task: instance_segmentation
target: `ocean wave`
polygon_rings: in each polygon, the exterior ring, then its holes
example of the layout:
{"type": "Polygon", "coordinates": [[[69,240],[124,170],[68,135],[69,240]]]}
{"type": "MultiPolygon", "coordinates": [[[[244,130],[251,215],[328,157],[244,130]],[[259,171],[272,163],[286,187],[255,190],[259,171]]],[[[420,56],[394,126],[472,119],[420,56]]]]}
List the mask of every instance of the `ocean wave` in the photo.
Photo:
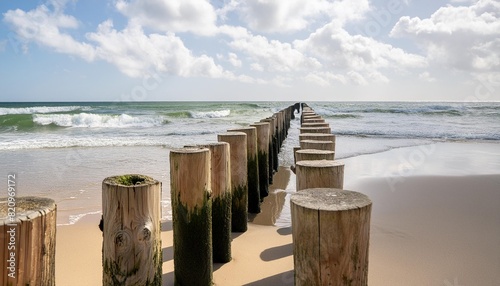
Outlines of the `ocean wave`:
{"type": "Polygon", "coordinates": [[[224,110],[214,111],[203,112],[201,111],[195,112],[190,112],[190,117],[193,118],[197,119],[210,118],[218,118],[227,117],[230,115],[231,111],[228,109],[224,110]]]}
{"type": "Polygon", "coordinates": [[[87,113],[81,113],[77,114],[33,114],[33,122],[39,125],[47,126],[48,125],[53,125],[63,127],[95,128],[117,128],[140,127],[149,127],[160,126],[169,122],[160,117],[134,117],[126,114],[116,115],[106,115],[87,113]]]}
{"type": "Polygon", "coordinates": [[[0,115],[23,114],[41,114],[54,113],[69,112],[79,110],[90,110],[90,107],[86,106],[36,106],[34,107],[28,107],[12,108],[0,107],[0,115]]]}

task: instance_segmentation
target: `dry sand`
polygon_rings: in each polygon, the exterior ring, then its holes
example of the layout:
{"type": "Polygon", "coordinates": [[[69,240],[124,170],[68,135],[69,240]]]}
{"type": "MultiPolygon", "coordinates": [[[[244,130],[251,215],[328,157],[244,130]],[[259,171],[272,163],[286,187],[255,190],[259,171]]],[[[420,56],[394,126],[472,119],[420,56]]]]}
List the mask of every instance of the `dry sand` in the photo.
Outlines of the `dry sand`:
{"type": "MultiPolygon", "coordinates": [[[[441,146],[433,150],[432,157],[421,164],[414,164],[412,172],[396,173],[380,173],[381,169],[397,170],[401,166],[402,150],[392,151],[344,160],[346,164],[346,188],[366,193],[373,201],[370,248],[369,285],[443,285],[447,286],[490,285],[500,285],[500,159],[500,145],[490,146],[489,154],[482,159],[485,166],[481,169],[475,165],[472,150],[478,145],[461,143],[441,146]],[[439,163],[453,165],[457,160],[467,162],[474,167],[458,166],[449,170],[441,170],[439,163]],[[439,169],[439,172],[425,173],[429,170],[439,169]]],[[[233,235],[232,253],[234,258],[228,264],[214,264],[214,281],[216,285],[293,285],[293,264],[291,231],[289,227],[278,227],[273,225],[280,216],[289,212],[287,198],[295,186],[295,177],[288,169],[282,168],[278,174],[272,193],[263,203],[263,212],[252,219],[247,232],[233,235]]],[[[56,280],[57,285],[101,285],[101,233],[97,226],[100,215],[87,216],[75,225],[57,227],[56,280]]],[[[162,232],[164,285],[173,285],[173,255],[171,222],[164,222],[162,232]]],[[[404,148],[409,159],[417,151],[423,153],[421,147],[404,148]]]]}

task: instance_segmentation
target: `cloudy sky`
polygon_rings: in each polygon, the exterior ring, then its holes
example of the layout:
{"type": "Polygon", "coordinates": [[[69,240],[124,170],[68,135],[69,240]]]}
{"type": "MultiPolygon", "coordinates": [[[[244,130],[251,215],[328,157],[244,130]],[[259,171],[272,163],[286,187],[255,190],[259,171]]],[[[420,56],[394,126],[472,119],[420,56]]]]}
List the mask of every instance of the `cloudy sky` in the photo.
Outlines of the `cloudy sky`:
{"type": "Polygon", "coordinates": [[[0,0],[0,101],[197,100],[286,100],[316,101],[357,100],[500,101],[500,0],[212,0],[60,0],[36,1],[0,0]]]}

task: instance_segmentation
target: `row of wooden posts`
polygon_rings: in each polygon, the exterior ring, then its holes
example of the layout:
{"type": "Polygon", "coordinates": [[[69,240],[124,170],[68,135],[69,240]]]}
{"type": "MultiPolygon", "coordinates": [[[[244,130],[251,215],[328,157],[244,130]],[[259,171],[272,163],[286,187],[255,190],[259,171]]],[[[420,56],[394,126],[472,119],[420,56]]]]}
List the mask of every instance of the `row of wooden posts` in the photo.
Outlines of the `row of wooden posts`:
{"type": "Polygon", "coordinates": [[[319,115],[306,105],[301,115],[300,142],[300,147],[294,148],[295,167],[297,192],[290,197],[292,224],[295,285],[367,285],[368,271],[368,254],[371,206],[371,201],[366,195],[356,192],[343,190],[344,180],[344,163],[335,160],[335,138],[329,124],[319,115]]]}
{"type": "MultiPolygon", "coordinates": [[[[173,218],[174,252],[174,279],[176,285],[212,285],[213,262],[225,263],[231,260],[231,232],[243,232],[247,230],[248,213],[259,213],[261,200],[268,195],[274,172],[278,171],[278,153],[287,135],[294,112],[299,106],[295,104],[245,128],[232,129],[217,136],[218,142],[170,150],[170,183],[173,218]]],[[[124,175],[105,178],[102,183],[102,200],[103,216],[99,226],[103,233],[102,261],[103,265],[103,285],[161,285],[162,275],[161,222],[161,182],[144,175],[124,175]]],[[[1,267],[0,285],[55,285],[56,203],[51,199],[35,197],[8,197],[0,200],[1,267]]]]}

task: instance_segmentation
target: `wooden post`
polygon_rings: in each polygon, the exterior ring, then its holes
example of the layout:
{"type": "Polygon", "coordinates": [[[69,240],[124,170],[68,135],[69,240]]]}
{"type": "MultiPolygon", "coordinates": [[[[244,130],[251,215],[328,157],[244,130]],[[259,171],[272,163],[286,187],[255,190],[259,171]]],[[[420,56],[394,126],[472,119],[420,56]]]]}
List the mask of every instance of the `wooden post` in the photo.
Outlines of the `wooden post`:
{"type": "Polygon", "coordinates": [[[301,140],[300,143],[300,148],[303,149],[309,149],[326,150],[335,151],[335,143],[331,141],[315,140],[301,140]]]}
{"type": "Polygon", "coordinates": [[[268,154],[268,180],[269,184],[273,184],[274,164],[274,138],[275,134],[274,127],[274,120],[271,118],[267,118],[260,121],[269,123],[269,133],[268,154]]]}
{"type": "Polygon", "coordinates": [[[282,144],[284,140],[283,133],[283,116],[282,112],[279,112],[275,113],[277,119],[277,123],[278,141],[278,154],[281,149],[282,144]]]}
{"type": "Polygon", "coordinates": [[[303,161],[322,160],[334,160],[334,156],[335,152],[334,151],[326,150],[305,149],[304,149],[298,150],[297,150],[295,154],[296,158],[296,161],[303,161]]]}
{"type": "Polygon", "coordinates": [[[229,143],[230,147],[231,184],[232,203],[231,206],[231,230],[234,232],[244,232],[247,230],[248,214],[248,174],[247,167],[248,169],[247,156],[247,135],[242,132],[230,132],[226,133],[218,134],[218,142],[225,142],[229,143]]]}
{"type": "Polygon", "coordinates": [[[210,168],[211,164],[210,151],[205,148],[184,148],[170,151],[170,158],[171,201],[173,216],[174,271],[174,285],[212,285],[213,269],[212,263],[213,259],[212,252],[212,218],[211,183],[210,168]]]}
{"type": "Polygon", "coordinates": [[[296,164],[296,183],[297,191],[309,188],[336,188],[343,189],[344,173],[344,163],[338,161],[322,160],[320,161],[298,161],[296,164]]]}
{"type": "Polygon", "coordinates": [[[252,124],[249,126],[256,127],[257,134],[258,156],[258,161],[259,181],[260,199],[263,200],[263,198],[268,196],[269,192],[269,130],[270,124],[266,122],[261,122],[252,124]]]}
{"type": "Polygon", "coordinates": [[[247,151],[248,153],[247,158],[248,184],[248,213],[260,213],[260,194],[259,171],[258,153],[257,138],[257,131],[256,127],[247,127],[245,128],[231,129],[227,132],[244,132],[247,136],[247,151]]]}
{"type": "Polygon", "coordinates": [[[325,121],[325,119],[321,118],[307,118],[309,119],[304,119],[302,122],[302,124],[307,123],[324,123],[325,121]]]}
{"type": "Polygon", "coordinates": [[[331,126],[327,123],[323,122],[319,123],[315,122],[305,122],[303,123],[302,123],[301,127],[329,127],[331,126]]]}
{"type": "Polygon", "coordinates": [[[1,259],[0,264],[1,270],[0,285],[22,286],[27,285],[55,285],[55,256],[56,234],[56,205],[53,199],[34,197],[16,197],[15,175],[8,175],[8,198],[0,198],[0,237],[5,239],[0,239],[1,259]],[[12,176],[14,184],[9,183],[12,176]]]}
{"type": "Polygon", "coordinates": [[[299,128],[301,134],[304,133],[323,133],[330,134],[331,132],[331,128],[329,127],[318,127],[314,128],[310,127],[303,127],[299,128]]]}
{"type": "Polygon", "coordinates": [[[299,286],[306,285],[367,285],[368,275],[368,262],[371,208],[372,202],[366,195],[356,192],[333,189],[307,189],[293,194],[290,199],[292,220],[292,228],[295,280],[295,285],[299,286]]]}
{"type": "Polygon", "coordinates": [[[277,172],[279,168],[279,161],[278,157],[279,151],[278,130],[278,120],[276,116],[274,116],[272,117],[273,121],[273,127],[274,131],[273,142],[273,163],[274,171],[277,172]]]}
{"type": "Polygon", "coordinates": [[[302,148],[300,147],[293,147],[294,165],[297,161],[296,152],[300,150],[302,148]]]}
{"type": "Polygon", "coordinates": [[[105,178],[102,183],[103,231],[103,285],[162,285],[162,266],[161,229],[160,221],[161,217],[161,183],[155,179],[142,175],[125,175],[105,178]]]}
{"type": "Polygon", "coordinates": [[[213,261],[217,263],[225,263],[231,261],[231,207],[232,203],[231,188],[230,144],[226,142],[219,142],[198,146],[204,147],[210,150],[211,158],[211,179],[212,201],[212,235],[213,257],[213,261]]]}
{"type": "Polygon", "coordinates": [[[320,133],[301,133],[303,134],[299,134],[299,141],[306,140],[312,140],[329,141],[336,142],[336,138],[334,134],[320,133]]]}

